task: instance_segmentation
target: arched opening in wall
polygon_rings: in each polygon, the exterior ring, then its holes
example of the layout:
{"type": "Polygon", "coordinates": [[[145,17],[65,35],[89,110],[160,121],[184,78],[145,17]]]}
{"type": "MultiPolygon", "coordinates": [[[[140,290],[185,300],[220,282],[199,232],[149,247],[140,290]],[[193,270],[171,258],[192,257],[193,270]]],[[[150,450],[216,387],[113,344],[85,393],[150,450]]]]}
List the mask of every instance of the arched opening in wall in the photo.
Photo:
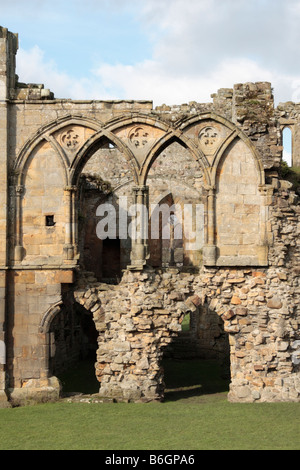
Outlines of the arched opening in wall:
{"type": "Polygon", "coordinates": [[[182,267],[184,264],[184,246],[182,224],[182,210],[181,205],[175,204],[172,194],[168,194],[155,206],[149,219],[149,256],[150,254],[149,263],[152,267],[182,267]]]}
{"type": "Polygon", "coordinates": [[[221,398],[229,391],[230,375],[230,348],[228,335],[224,330],[224,323],[217,313],[206,305],[196,307],[186,313],[181,324],[181,330],[165,350],[162,363],[164,369],[165,393],[165,401],[187,399],[194,401],[201,399],[204,395],[219,394],[221,398]]]}
{"type": "Polygon", "coordinates": [[[88,394],[99,392],[99,383],[96,377],[95,365],[96,359],[96,353],[98,345],[97,339],[98,335],[93,318],[91,313],[77,303],[66,302],[51,322],[49,330],[49,373],[59,378],[62,385],[62,394],[65,395],[69,393],[83,393],[88,394]]]}
{"type": "Polygon", "coordinates": [[[183,269],[198,269],[201,264],[204,228],[204,210],[201,214],[202,205],[203,173],[198,163],[191,154],[190,150],[183,146],[182,142],[173,141],[162,149],[153,161],[148,173],[146,183],[149,188],[149,203],[151,219],[149,229],[149,247],[150,257],[149,264],[155,267],[175,267],[183,269]],[[159,227],[153,231],[153,226],[159,227]],[[159,214],[160,219],[156,216],[159,214]]]}
{"type": "Polygon", "coordinates": [[[83,167],[80,178],[80,188],[78,198],[78,211],[79,215],[78,234],[78,240],[80,256],[80,262],[82,269],[93,273],[98,281],[113,283],[119,282],[122,269],[125,269],[130,262],[130,240],[121,233],[124,227],[120,228],[121,220],[125,228],[124,216],[126,212],[119,201],[123,198],[128,198],[128,206],[131,202],[133,181],[132,171],[127,160],[117,147],[107,140],[101,143],[101,147],[94,152],[83,167]]]}
{"type": "Polygon", "coordinates": [[[282,131],[282,142],[283,150],[282,159],[289,167],[293,167],[292,154],[293,150],[292,145],[292,132],[290,128],[291,127],[284,127],[282,131]]]}

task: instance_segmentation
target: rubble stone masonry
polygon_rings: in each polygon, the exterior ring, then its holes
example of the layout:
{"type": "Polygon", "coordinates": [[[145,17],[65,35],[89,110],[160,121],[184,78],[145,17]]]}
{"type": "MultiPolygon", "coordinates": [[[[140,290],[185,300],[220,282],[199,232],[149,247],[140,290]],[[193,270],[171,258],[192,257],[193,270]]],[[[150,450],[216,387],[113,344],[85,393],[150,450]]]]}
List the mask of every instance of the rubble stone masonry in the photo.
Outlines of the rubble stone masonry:
{"type": "Polygon", "coordinates": [[[189,313],[193,319],[195,348],[201,356],[223,357],[230,352],[230,387],[228,399],[233,402],[300,401],[300,324],[299,178],[296,171],[300,166],[300,103],[282,103],[275,108],[271,84],[267,82],[239,84],[216,91],[211,102],[153,107],[152,102],[127,100],[109,101],[58,99],[42,85],[21,83],[14,72],[19,37],[0,26],[0,406],[59,399],[61,390],[57,372],[71,365],[90,349],[96,350],[95,373],[99,383],[99,396],[122,401],[143,401],[162,400],[164,396],[164,373],[161,360],[180,334],[183,317],[189,313]],[[185,215],[184,222],[192,222],[178,239],[174,238],[175,224],[169,220],[160,223],[158,240],[140,233],[136,239],[121,236],[121,220],[131,223],[138,216],[128,213],[124,203],[144,205],[148,211],[140,224],[151,233],[151,207],[164,203],[177,222],[184,207],[201,208],[196,247],[189,242],[196,224],[185,215]],[[115,235],[103,240],[97,236],[98,206],[108,203],[117,216],[115,235]],[[282,164],[282,131],[288,126],[292,133],[292,169],[284,172],[282,164]],[[163,239],[162,234],[167,227],[171,237],[163,239]]]}

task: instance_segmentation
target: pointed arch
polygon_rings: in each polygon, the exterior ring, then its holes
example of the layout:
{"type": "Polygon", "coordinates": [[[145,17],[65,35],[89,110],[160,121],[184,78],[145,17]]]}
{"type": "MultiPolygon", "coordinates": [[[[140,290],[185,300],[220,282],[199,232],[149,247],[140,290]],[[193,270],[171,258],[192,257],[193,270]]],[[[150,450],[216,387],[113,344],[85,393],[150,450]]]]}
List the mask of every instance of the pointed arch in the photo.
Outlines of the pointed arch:
{"type": "Polygon", "coordinates": [[[26,142],[20,151],[15,162],[13,170],[17,177],[16,185],[24,185],[26,169],[29,160],[32,153],[44,140],[49,142],[61,162],[64,173],[66,187],[69,183],[69,174],[68,170],[70,163],[66,154],[62,148],[52,135],[61,130],[66,126],[75,125],[92,128],[96,133],[103,124],[95,119],[85,118],[80,115],[69,115],[69,114],[50,122],[43,126],[30,138],[26,142]]]}
{"type": "Polygon", "coordinates": [[[143,128],[145,125],[147,133],[152,127],[153,135],[148,136],[146,149],[141,152],[135,147],[132,152],[129,148],[130,146],[130,138],[128,142],[129,144],[128,149],[132,155],[135,162],[135,166],[137,173],[137,178],[139,185],[144,185],[143,180],[144,180],[143,176],[148,154],[155,145],[159,139],[164,137],[169,131],[170,125],[157,117],[150,116],[142,113],[136,113],[129,116],[122,116],[113,119],[107,123],[106,122],[105,128],[117,136],[120,135],[120,140],[127,142],[129,135],[122,135],[122,132],[127,131],[136,126],[136,130],[140,130],[139,127],[143,128]]]}
{"type": "Polygon", "coordinates": [[[213,184],[216,184],[217,173],[222,160],[225,154],[229,149],[229,148],[240,140],[247,146],[250,151],[253,158],[259,180],[259,185],[265,184],[265,175],[263,166],[262,161],[259,154],[250,139],[246,137],[242,134],[236,130],[227,137],[218,150],[216,154],[212,168],[212,180],[213,184]]]}
{"type": "Polygon", "coordinates": [[[77,186],[78,179],[84,166],[91,156],[105,143],[110,142],[115,145],[118,149],[124,156],[128,163],[131,169],[133,178],[136,184],[138,184],[138,166],[135,158],[133,154],[127,146],[116,136],[111,132],[105,129],[101,129],[88,139],[79,150],[70,166],[70,184],[77,186]]]}
{"type": "Polygon", "coordinates": [[[149,116],[148,114],[140,113],[134,113],[129,116],[124,116],[124,115],[114,118],[110,120],[105,124],[104,128],[112,132],[120,129],[123,127],[131,125],[140,124],[149,125],[153,127],[158,128],[166,132],[170,129],[170,125],[161,119],[157,117],[149,116]]]}
{"type": "Polygon", "coordinates": [[[50,306],[43,316],[39,326],[39,332],[42,333],[48,333],[51,323],[55,317],[61,310],[63,303],[62,299],[56,303],[50,306]]]}
{"type": "Polygon", "coordinates": [[[154,161],[158,158],[162,151],[175,142],[176,142],[186,149],[188,149],[193,157],[199,164],[202,170],[207,184],[211,183],[210,182],[210,177],[208,169],[209,168],[209,164],[205,156],[201,150],[195,146],[191,139],[190,139],[182,133],[173,129],[169,129],[167,133],[160,139],[158,140],[149,152],[144,162],[143,167],[141,171],[141,184],[146,184],[148,174],[154,161]]]}
{"type": "Polygon", "coordinates": [[[242,140],[250,150],[253,156],[259,177],[260,184],[265,184],[265,179],[264,168],[260,154],[250,138],[235,124],[227,119],[212,112],[208,113],[203,113],[189,118],[185,118],[178,122],[176,128],[178,128],[181,132],[186,133],[188,129],[204,121],[211,121],[222,125],[228,129],[228,135],[222,139],[213,159],[210,163],[210,175],[211,177],[210,184],[215,186],[216,182],[216,175],[222,157],[230,145],[237,139],[242,140]]]}

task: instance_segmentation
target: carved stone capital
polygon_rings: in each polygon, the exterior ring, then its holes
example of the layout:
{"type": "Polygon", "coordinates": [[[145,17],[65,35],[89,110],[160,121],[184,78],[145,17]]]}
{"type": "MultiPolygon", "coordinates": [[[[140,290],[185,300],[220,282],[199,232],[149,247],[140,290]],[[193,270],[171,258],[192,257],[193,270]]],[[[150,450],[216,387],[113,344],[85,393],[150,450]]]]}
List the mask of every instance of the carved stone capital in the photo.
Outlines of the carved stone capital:
{"type": "Polygon", "coordinates": [[[133,186],[133,191],[137,194],[148,194],[149,190],[149,187],[147,186],[135,186],[134,188],[133,186]]]}
{"type": "Polygon", "coordinates": [[[216,191],[216,186],[214,185],[210,185],[206,184],[208,185],[204,185],[204,190],[207,191],[208,194],[210,195],[214,195],[216,191]]]}
{"type": "Polygon", "coordinates": [[[265,184],[261,184],[258,189],[261,195],[264,196],[265,200],[265,205],[271,205],[273,201],[274,187],[270,185],[265,184]]]}
{"type": "Polygon", "coordinates": [[[64,191],[69,192],[76,192],[78,188],[76,187],[78,186],[72,185],[70,186],[66,186],[64,187],[64,191]]]}
{"type": "Polygon", "coordinates": [[[15,187],[16,195],[20,197],[24,192],[25,187],[22,185],[18,185],[15,187]]]}

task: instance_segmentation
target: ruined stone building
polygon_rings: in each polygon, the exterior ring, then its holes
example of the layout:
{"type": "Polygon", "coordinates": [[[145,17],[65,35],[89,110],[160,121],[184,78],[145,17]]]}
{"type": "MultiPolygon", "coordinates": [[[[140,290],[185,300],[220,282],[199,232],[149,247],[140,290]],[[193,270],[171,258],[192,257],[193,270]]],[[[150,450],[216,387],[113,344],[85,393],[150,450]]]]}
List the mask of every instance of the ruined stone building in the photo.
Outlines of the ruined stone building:
{"type": "Polygon", "coordinates": [[[230,387],[228,399],[235,402],[299,401],[300,390],[299,225],[300,210],[297,185],[287,179],[282,164],[282,130],[287,127],[291,128],[293,143],[293,167],[300,167],[300,104],[289,102],[274,106],[271,84],[266,82],[238,84],[229,89],[220,89],[206,105],[194,102],[177,106],[162,105],[154,109],[151,101],[106,101],[58,99],[42,85],[21,83],[15,73],[18,36],[0,27],[0,401],[2,406],[34,399],[47,400],[59,398],[60,388],[56,375],[92,349],[95,354],[95,373],[99,381],[99,395],[118,400],[140,401],[161,400],[164,395],[164,380],[161,362],[166,350],[171,358],[184,316],[190,315],[189,339],[186,345],[196,357],[230,359],[230,387]],[[109,210],[112,215],[106,237],[101,236],[109,210]],[[159,207],[169,208],[169,217],[162,218],[159,207]],[[151,236],[155,219],[157,236],[151,236]],[[135,211],[131,208],[142,207],[147,210],[135,211]]]}

